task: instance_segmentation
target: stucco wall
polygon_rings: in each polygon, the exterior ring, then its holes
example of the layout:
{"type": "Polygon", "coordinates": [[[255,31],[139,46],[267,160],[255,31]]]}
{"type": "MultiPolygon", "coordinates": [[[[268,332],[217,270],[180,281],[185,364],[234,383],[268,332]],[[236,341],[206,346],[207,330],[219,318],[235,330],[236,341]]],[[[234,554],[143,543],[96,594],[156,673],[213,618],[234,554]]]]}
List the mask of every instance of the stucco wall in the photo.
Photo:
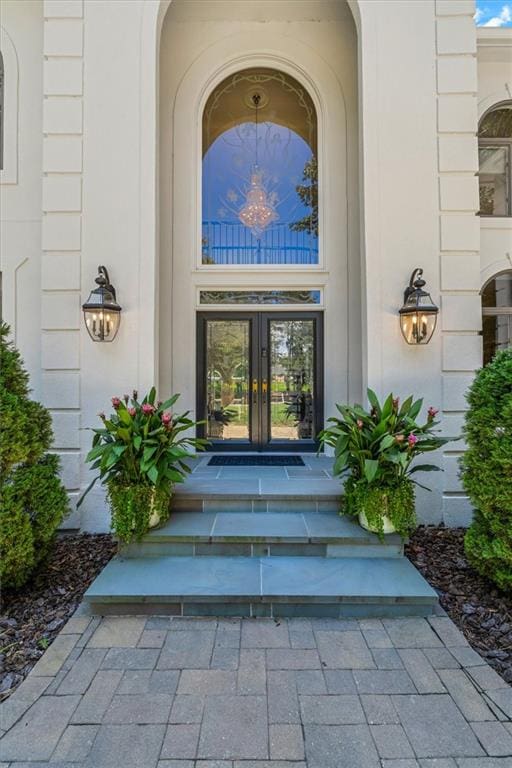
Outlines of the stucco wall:
{"type": "MultiPolygon", "coordinates": [[[[479,29],[478,34],[478,118],[480,119],[489,109],[503,101],[512,101],[512,29],[479,29]]],[[[480,221],[481,225],[481,271],[480,280],[482,285],[498,272],[512,268],[512,219],[508,217],[482,217],[480,221]]]]}
{"type": "MultiPolygon", "coordinates": [[[[342,82],[346,120],[346,218],[335,225],[346,229],[345,265],[351,281],[339,286],[349,305],[326,315],[330,333],[346,334],[351,380],[338,399],[335,377],[330,384],[329,407],[345,395],[354,400],[368,384],[381,393],[424,394],[426,405],[442,406],[444,434],[459,435],[465,406],[464,392],[481,360],[479,292],[487,260],[503,261],[505,230],[483,231],[484,257],[481,265],[476,170],[477,58],[473,0],[419,0],[406,4],[398,0],[350,2],[357,29],[357,78],[355,33],[350,16],[341,21],[337,0],[314,3],[315,18],[300,21],[296,2],[245,2],[237,20],[230,17],[239,3],[193,3],[196,19],[180,20],[177,7],[164,23],[177,25],[163,37],[165,64],[160,77],[160,35],[169,0],[44,0],[44,20],[31,18],[20,44],[25,51],[20,71],[32,61],[34,90],[40,84],[44,34],[44,128],[40,94],[32,93],[30,115],[22,121],[34,138],[26,160],[33,180],[23,211],[5,214],[38,223],[44,211],[43,235],[20,236],[41,259],[42,269],[22,292],[30,329],[18,338],[36,383],[42,354],[42,396],[52,409],[65,481],[74,499],[89,480],[83,460],[91,435],[79,429],[96,425],[98,411],[108,408],[110,396],[159,381],[166,392],[182,382],[171,370],[173,336],[191,319],[171,310],[180,306],[172,297],[171,261],[182,246],[172,222],[175,201],[170,197],[174,132],[172,109],[181,84],[205,52],[224,45],[231,35],[251,35],[255,49],[282,37],[284,49],[310,49],[303,63],[305,78],[326,67],[342,82]],[[433,341],[427,347],[407,347],[400,334],[397,312],[412,269],[423,266],[430,291],[442,310],[433,341]],[[107,265],[123,308],[121,330],[114,344],[93,344],[80,319],[80,305],[92,287],[98,264],[107,265]]],[[[435,492],[419,494],[419,517],[430,522],[467,523],[472,512],[457,477],[457,460],[463,444],[451,443],[440,458],[446,472],[427,476],[435,492]]],[[[479,54],[480,102],[492,92],[504,62],[484,61],[479,54]]],[[[89,528],[104,527],[106,517],[100,490],[85,505],[81,520],[89,528]]],[[[21,7],[37,8],[37,3],[5,1],[8,14],[22,16],[21,7]]],[[[185,399],[194,404],[189,380],[185,399]]]]}
{"type": "Polygon", "coordinates": [[[1,11],[1,43],[5,73],[4,170],[0,172],[0,266],[2,273],[2,316],[11,326],[14,339],[22,354],[30,374],[30,384],[37,399],[41,394],[40,336],[41,212],[42,134],[42,105],[43,3],[38,0],[4,0],[1,11]]]}

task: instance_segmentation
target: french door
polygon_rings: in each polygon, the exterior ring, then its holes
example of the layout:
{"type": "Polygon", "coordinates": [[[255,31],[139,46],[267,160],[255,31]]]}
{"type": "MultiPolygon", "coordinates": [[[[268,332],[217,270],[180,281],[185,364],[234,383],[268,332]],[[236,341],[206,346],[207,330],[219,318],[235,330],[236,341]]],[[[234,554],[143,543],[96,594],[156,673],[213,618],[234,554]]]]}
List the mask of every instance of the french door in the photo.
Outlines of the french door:
{"type": "Polygon", "coordinates": [[[323,317],[321,312],[206,312],[198,314],[197,415],[204,421],[199,434],[211,441],[213,450],[251,450],[305,451],[317,449],[316,436],[322,427],[323,417],[323,353],[323,317]]]}

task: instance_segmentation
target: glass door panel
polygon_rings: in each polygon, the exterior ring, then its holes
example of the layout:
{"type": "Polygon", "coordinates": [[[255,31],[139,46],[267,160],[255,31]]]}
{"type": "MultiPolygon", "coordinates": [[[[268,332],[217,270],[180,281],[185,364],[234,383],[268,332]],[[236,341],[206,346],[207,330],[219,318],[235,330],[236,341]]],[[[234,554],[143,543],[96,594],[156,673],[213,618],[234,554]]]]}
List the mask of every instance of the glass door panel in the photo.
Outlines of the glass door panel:
{"type": "Polygon", "coordinates": [[[251,440],[250,385],[251,320],[228,319],[218,320],[206,320],[206,401],[207,423],[206,438],[214,440],[251,440]]]}
{"type": "Polygon", "coordinates": [[[197,433],[211,441],[213,450],[286,450],[291,451],[316,450],[316,437],[322,426],[322,370],[323,326],[321,312],[273,312],[233,312],[215,313],[198,313],[198,369],[197,412],[199,419],[204,421],[197,433]]]}
{"type": "Polygon", "coordinates": [[[312,440],[315,436],[314,401],[315,395],[315,363],[314,354],[315,332],[313,319],[270,319],[269,324],[269,440],[312,440]]]}

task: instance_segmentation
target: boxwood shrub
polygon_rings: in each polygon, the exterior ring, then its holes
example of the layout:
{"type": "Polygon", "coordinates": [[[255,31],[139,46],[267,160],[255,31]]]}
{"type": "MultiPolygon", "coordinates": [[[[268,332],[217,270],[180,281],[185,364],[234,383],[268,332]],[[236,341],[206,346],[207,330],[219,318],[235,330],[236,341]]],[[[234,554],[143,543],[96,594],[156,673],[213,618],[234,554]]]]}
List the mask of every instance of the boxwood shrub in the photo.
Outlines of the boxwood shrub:
{"type": "Polygon", "coordinates": [[[8,339],[9,329],[3,322],[0,326],[0,576],[3,588],[22,586],[37,566],[47,555],[54,540],[57,530],[68,510],[67,494],[58,476],[59,461],[57,456],[47,453],[52,441],[51,416],[41,404],[30,400],[27,375],[19,353],[8,339]]]}
{"type": "Polygon", "coordinates": [[[465,537],[465,550],[470,561],[479,572],[492,580],[501,588],[507,590],[512,589],[512,349],[499,352],[491,362],[479,371],[468,393],[469,410],[467,411],[464,432],[468,448],[461,460],[463,484],[475,508],[475,518],[465,537]]]}

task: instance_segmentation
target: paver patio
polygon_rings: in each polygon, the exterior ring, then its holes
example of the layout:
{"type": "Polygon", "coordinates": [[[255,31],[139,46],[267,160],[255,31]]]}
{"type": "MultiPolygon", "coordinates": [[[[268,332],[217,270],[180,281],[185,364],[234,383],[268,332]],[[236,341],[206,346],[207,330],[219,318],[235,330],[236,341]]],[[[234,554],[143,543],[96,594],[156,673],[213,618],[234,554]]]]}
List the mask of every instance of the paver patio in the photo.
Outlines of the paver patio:
{"type": "Polygon", "coordinates": [[[512,690],[481,658],[480,662],[447,616],[391,620],[291,619],[287,620],[144,617],[77,617],[72,618],[18,690],[0,706],[0,768],[40,768],[53,765],[71,768],[512,768],[512,690]]]}

